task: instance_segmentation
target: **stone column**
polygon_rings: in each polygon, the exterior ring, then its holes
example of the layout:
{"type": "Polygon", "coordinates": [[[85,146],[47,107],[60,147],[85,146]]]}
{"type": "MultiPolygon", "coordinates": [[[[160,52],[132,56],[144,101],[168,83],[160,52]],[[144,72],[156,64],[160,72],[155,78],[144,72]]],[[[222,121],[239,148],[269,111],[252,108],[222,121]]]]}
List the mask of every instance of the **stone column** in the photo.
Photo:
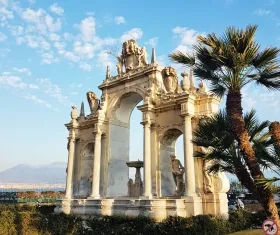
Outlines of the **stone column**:
{"type": "Polygon", "coordinates": [[[68,159],[67,170],[66,187],[66,192],[65,196],[67,199],[71,199],[72,195],[73,171],[74,163],[75,145],[75,138],[73,137],[69,137],[69,142],[68,159]]]}
{"type": "Polygon", "coordinates": [[[93,171],[92,188],[92,192],[90,198],[95,199],[101,198],[100,197],[100,191],[99,193],[100,185],[100,176],[101,158],[101,132],[96,132],[95,135],[95,141],[94,156],[93,171]]]}
{"type": "Polygon", "coordinates": [[[144,124],[143,122],[144,128],[144,192],[143,196],[148,197],[152,197],[151,188],[152,188],[151,179],[152,175],[151,174],[151,158],[150,137],[151,133],[150,128],[150,124],[149,122],[145,122],[144,124]]]}
{"type": "Polygon", "coordinates": [[[194,163],[193,152],[192,135],[191,115],[184,115],[183,117],[184,131],[184,138],[183,142],[184,148],[185,177],[185,195],[188,196],[193,196],[195,193],[195,174],[194,163]]]}

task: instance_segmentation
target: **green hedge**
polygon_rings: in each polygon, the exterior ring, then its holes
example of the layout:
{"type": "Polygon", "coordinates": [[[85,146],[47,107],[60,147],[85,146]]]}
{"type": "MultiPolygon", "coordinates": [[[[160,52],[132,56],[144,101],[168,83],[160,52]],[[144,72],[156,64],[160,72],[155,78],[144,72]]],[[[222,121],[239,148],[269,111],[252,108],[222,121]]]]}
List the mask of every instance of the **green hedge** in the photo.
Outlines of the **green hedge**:
{"type": "Polygon", "coordinates": [[[40,207],[24,205],[25,206],[16,205],[6,206],[0,206],[0,235],[88,235],[92,234],[97,235],[138,235],[142,234],[161,235],[178,235],[183,234],[202,235],[224,235],[229,233],[260,226],[265,218],[264,214],[254,214],[244,211],[238,211],[230,212],[228,221],[221,217],[210,215],[200,215],[188,218],[178,217],[169,217],[160,223],[157,223],[151,219],[146,217],[138,217],[134,218],[122,216],[115,216],[93,217],[85,219],[69,215],[51,213],[54,207],[40,207]]]}

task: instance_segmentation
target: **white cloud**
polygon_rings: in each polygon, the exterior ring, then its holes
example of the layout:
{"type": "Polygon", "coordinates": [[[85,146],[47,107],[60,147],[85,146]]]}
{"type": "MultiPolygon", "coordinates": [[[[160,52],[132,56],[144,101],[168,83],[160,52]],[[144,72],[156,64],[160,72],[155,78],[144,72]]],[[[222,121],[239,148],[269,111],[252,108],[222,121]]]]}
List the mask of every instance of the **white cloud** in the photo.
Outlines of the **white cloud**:
{"type": "Polygon", "coordinates": [[[183,53],[190,53],[192,51],[191,47],[189,47],[184,45],[180,45],[176,47],[174,51],[179,51],[183,53]]]}
{"type": "Polygon", "coordinates": [[[59,101],[62,104],[66,105],[70,105],[70,103],[67,96],[62,95],[61,90],[61,88],[57,85],[52,83],[51,80],[50,80],[46,78],[43,78],[38,80],[38,81],[41,85],[41,86],[45,93],[59,101]]]}
{"type": "Polygon", "coordinates": [[[77,56],[72,53],[74,52],[66,51],[64,52],[63,53],[65,58],[66,58],[74,62],[78,62],[80,59],[81,58],[77,56]]]}
{"type": "Polygon", "coordinates": [[[25,29],[21,26],[10,26],[8,27],[10,31],[13,36],[17,36],[22,35],[22,34],[24,30],[25,29]]]}
{"type": "Polygon", "coordinates": [[[52,41],[59,41],[60,39],[60,35],[53,33],[52,32],[49,36],[49,39],[52,41]]]}
{"type": "Polygon", "coordinates": [[[126,23],[125,18],[122,16],[118,16],[116,17],[115,18],[115,23],[118,24],[126,23]]]}
{"type": "Polygon", "coordinates": [[[51,16],[47,15],[46,14],[45,21],[45,22],[48,28],[51,32],[55,32],[60,30],[61,28],[61,20],[59,19],[54,20],[51,16]]]}
{"type": "Polygon", "coordinates": [[[92,66],[90,64],[83,62],[81,62],[79,67],[83,70],[85,71],[89,71],[88,72],[92,70],[92,66]]]}
{"type": "Polygon", "coordinates": [[[66,33],[63,34],[63,38],[68,41],[72,40],[74,37],[71,33],[66,32],[66,33]]]}
{"type": "Polygon", "coordinates": [[[28,8],[22,12],[21,16],[24,20],[28,22],[39,23],[41,20],[41,16],[42,18],[45,13],[46,12],[42,9],[37,10],[39,11],[35,11],[29,8],[28,8]]]}
{"type": "Polygon", "coordinates": [[[88,17],[81,21],[81,22],[79,26],[81,34],[83,41],[88,42],[92,41],[95,34],[95,25],[96,27],[95,19],[92,17],[88,17]]]}
{"type": "Polygon", "coordinates": [[[50,9],[50,11],[58,15],[62,15],[64,13],[64,9],[57,4],[59,3],[55,3],[51,5],[49,9],[50,9]]]}
{"type": "Polygon", "coordinates": [[[180,41],[181,39],[181,44],[185,45],[190,46],[194,45],[196,43],[197,37],[199,34],[198,32],[192,29],[189,29],[185,27],[180,27],[178,26],[174,28],[173,27],[172,31],[175,35],[175,37],[179,37],[180,41]]]}
{"type": "Polygon", "coordinates": [[[0,32],[0,42],[3,41],[4,41],[8,38],[7,37],[4,33],[0,32]]]}
{"type": "Polygon", "coordinates": [[[108,51],[102,50],[103,51],[99,52],[97,58],[98,66],[100,66],[104,68],[106,68],[108,65],[112,71],[112,68],[115,69],[114,63],[111,60],[111,58],[107,52],[108,51]]]}
{"type": "Polygon", "coordinates": [[[255,100],[250,97],[246,97],[245,99],[244,97],[244,101],[246,105],[250,108],[251,108],[256,104],[256,100],[255,100]]]}
{"type": "Polygon", "coordinates": [[[131,31],[126,32],[122,35],[120,39],[122,43],[123,42],[131,39],[137,40],[140,39],[143,35],[143,31],[139,28],[134,28],[130,30],[131,31]]]}
{"type": "Polygon", "coordinates": [[[39,89],[39,86],[35,84],[29,84],[29,88],[34,89],[39,89]]]}
{"type": "Polygon", "coordinates": [[[73,95],[78,95],[80,93],[76,92],[71,92],[68,94],[73,95]]]}
{"type": "Polygon", "coordinates": [[[28,74],[26,75],[31,76],[32,74],[32,72],[27,68],[18,68],[14,67],[13,69],[18,72],[28,74]]]}
{"type": "Polygon", "coordinates": [[[48,53],[44,53],[41,55],[42,59],[42,63],[45,64],[50,64],[58,62],[60,60],[57,58],[55,58],[52,52],[46,52],[48,53]]]}
{"type": "Polygon", "coordinates": [[[27,22],[34,25],[29,25],[28,28],[29,31],[39,31],[44,34],[46,33],[46,30],[49,30],[51,32],[55,32],[60,30],[61,28],[61,20],[59,19],[55,19],[48,14],[42,9],[41,8],[36,11],[29,8],[28,8],[21,12],[21,18],[27,22]]]}
{"type": "MultiPolygon", "coordinates": [[[[56,46],[57,50],[60,50],[58,51],[63,50],[64,50],[67,45],[66,43],[62,42],[55,42],[54,45],[55,48],[56,46]]],[[[64,53],[59,53],[62,54],[64,53]]]]}
{"type": "Polygon", "coordinates": [[[29,94],[25,96],[23,96],[23,97],[28,100],[32,100],[36,103],[44,106],[48,108],[52,108],[52,105],[41,99],[34,95],[29,94]]]}
{"type": "Polygon", "coordinates": [[[27,87],[27,84],[22,82],[22,79],[20,77],[11,75],[10,75],[9,71],[8,73],[3,72],[1,76],[0,74],[0,86],[7,87],[9,87],[23,89],[27,87]]]}
{"type": "Polygon", "coordinates": [[[260,15],[258,16],[262,16],[270,14],[272,12],[269,10],[267,10],[260,8],[255,10],[255,14],[260,15]]]}
{"type": "Polygon", "coordinates": [[[95,14],[95,12],[87,12],[86,15],[90,16],[94,16],[95,14]]]}
{"type": "Polygon", "coordinates": [[[2,26],[6,25],[8,20],[11,19],[15,18],[14,17],[14,15],[12,11],[6,9],[5,5],[4,7],[0,7],[0,21],[2,26]]]}
{"type": "Polygon", "coordinates": [[[150,39],[146,42],[145,43],[145,44],[150,45],[153,47],[157,47],[156,46],[158,42],[158,37],[154,37],[150,39]]]}
{"type": "Polygon", "coordinates": [[[94,54],[93,55],[94,48],[92,44],[88,43],[82,44],[82,42],[78,41],[73,44],[74,50],[74,52],[78,55],[83,58],[88,58],[88,59],[92,58],[94,54]]]}

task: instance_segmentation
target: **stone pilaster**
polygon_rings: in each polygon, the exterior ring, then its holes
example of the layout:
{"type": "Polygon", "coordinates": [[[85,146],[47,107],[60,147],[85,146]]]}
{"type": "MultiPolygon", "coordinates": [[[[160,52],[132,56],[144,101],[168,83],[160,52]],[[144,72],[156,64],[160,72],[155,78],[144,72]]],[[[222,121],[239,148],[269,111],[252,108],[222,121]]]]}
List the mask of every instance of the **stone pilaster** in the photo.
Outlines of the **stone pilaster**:
{"type": "Polygon", "coordinates": [[[94,154],[93,173],[92,188],[92,192],[90,198],[93,199],[99,199],[100,197],[100,191],[99,193],[100,185],[100,177],[101,159],[101,131],[97,131],[96,133],[95,131],[95,141],[94,154]]]}
{"type": "Polygon", "coordinates": [[[195,195],[195,173],[194,164],[193,153],[192,134],[191,115],[185,115],[183,116],[184,134],[184,138],[183,143],[184,147],[185,177],[186,181],[185,186],[185,190],[186,196],[191,196],[195,195]]]}
{"type": "Polygon", "coordinates": [[[65,197],[69,199],[71,199],[73,191],[73,187],[72,183],[73,179],[73,171],[74,163],[75,145],[75,138],[72,136],[68,138],[69,144],[68,160],[67,169],[66,187],[66,192],[65,197]]]}
{"type": "Polygon", "coordinates": [[[73,173],[74,167],[75,147],[75,127],[76,129],[78,125],[77,120],[78,114],[76,108],[77,110],[77,106],[73,105],[72,107],[71,118],[72,119],[70,123],[65,126],[69,129],[68,146],[68,157],[67,172],[66,185],[66,189],[65,198],[67,199],[71,199],[73,192],[73,173]]]}
{"type": "Polygon", "coordinates": [[[152,184],[151,177],[152,179],[151,168],[151,152],[150,137],[151,133],[150,126],[151,126],[149,122],[147,121],[142,123],[144,127],[144,191],[143,196],[150,198],[152,197],[152,184]]]}

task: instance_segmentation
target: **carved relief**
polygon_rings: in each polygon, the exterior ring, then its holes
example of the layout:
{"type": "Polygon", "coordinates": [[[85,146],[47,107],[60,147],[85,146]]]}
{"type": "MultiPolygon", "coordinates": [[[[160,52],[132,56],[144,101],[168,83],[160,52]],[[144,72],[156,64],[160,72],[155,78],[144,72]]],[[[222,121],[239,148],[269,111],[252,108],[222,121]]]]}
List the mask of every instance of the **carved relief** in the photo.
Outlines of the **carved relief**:
{"type": "Polygon", "coordinates": [[[165,67],[162,71],[163,82],[167,92],[169,92],[174,93],[178,85],[178,81],[177,74],[175,69],[171,67],[165,67]]]}
{"type": "Polygon", "coordinates": [[[212,177],[207,171],[208,165],[206,161],[203,161],[203,175],[204,177],[203,184],[204,191],[205,193],[209,193],[213,192],[213,181],[212,177]]]}
{"type": "Polygon", "coordinates": [[[99,101],[96,94],[94,92],[90,91],[86,93],[87,97],[87,98],[89,105],[91,113],[92,114],[96,112],[98,110],[99,106],[99,101]]]}

